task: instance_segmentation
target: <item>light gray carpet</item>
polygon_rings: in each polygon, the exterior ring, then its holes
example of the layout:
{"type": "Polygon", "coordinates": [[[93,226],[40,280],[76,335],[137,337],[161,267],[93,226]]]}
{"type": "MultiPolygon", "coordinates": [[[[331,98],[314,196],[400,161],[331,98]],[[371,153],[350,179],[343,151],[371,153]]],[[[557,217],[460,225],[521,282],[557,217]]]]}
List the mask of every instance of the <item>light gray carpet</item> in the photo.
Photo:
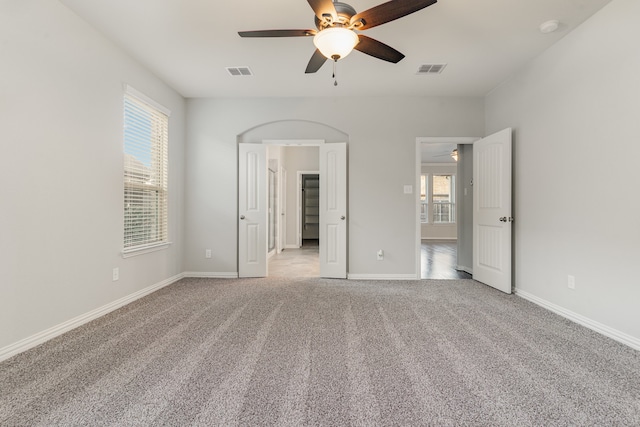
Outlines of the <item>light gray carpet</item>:
{"type": "Polygon", "coordinates": [[[0,364],[0,426],[123,426],[309,425],[560,426],[640,426],[640,353],[570,322],[514,296],[507,296],[471,280],[446,281],[386,282],[272,278],[239,280],[185,279],[106,316],[0,364]]]}

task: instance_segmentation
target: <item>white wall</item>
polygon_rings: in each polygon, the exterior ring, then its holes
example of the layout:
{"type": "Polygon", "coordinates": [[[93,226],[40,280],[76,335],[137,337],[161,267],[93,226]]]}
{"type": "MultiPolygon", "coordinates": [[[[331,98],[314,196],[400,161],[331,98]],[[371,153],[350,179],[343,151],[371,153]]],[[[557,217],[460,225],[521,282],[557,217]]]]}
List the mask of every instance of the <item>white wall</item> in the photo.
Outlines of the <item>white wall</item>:
{"type": "MultiPolygon", "coordinates": [[[[415,276],[415,235],[416,219],[415,194],[403,194],[403,185],[414,185],[416,173],[415,138],[422,135],[454,136],[484,134],[484,103],[482,98],[430,98],[408,97],[358,98],[327,97],[323,98],[188,99],[188,137],[186,181],[189,192],[186,202],[186,237],[185,263],[188,271],[217,272],[237,272],[237,136],[261,124],[287,120],[301,120],[323,123],[348,135],[349,224],[349,272],[359,274],[415,276]],[[202,247],[214,247],[215,258],[204,260],[202,247]],[[376,249],[385,249],[385,261],[376,260],[376,249]]],[[[307,139],[314,135],[302,135],[307,139]]]]}
{"type": "Polygon", "coordinates": [[[638,161],[640,154],[640,58],[638,54],[640,3],[636,0],[615,0],[532,62],[527,67],[491,93],[486,100],[487,134],[510,126],[515,129],[514,151],[515,199],[515,273],[516,289],[553,304],[635,338],[640,346],[640,282],[637,265],[640,254],[640,199],[638,195],[638,161]],[[567,274],[576,277],[576,290],[567,289],[567,274]]]}
{"type": "MultiPolygon", "coordinates": [[[[430,208],[429,217],[429,223],[421,223],[421,239],[427,239],[436,240],[440,239],[449,240],[457,240],[457,224],[437,224],[433,223],[433,216],[430,208]]],[[[432,177],[434,174],[457,175],[457,164],[421,164],[421,174],[428,174],[428,184],[427,188],[428,192],[427,198],[430,199],[433,192],[432,177]]]]}
{"type": "Polygon", "coordinates": [[[3,227],[0,239],[1,280],[0,295],[0,350],[59,324],[181,273],[183,241],[183,179],[185,107],[183,98],[133,61],[57,1],[43,0],[3,0],[0,4],[0,191],[0,223],[3,227]],[[169,232],[173,245],[167,250],[127,259],[121,259],[123,229],[123,83],[129,84],[172,110],[170,121],[169,177],[170,181],[169,232]],[[112,282],[113,267],[120,267],[120,281],[112,282]]]}

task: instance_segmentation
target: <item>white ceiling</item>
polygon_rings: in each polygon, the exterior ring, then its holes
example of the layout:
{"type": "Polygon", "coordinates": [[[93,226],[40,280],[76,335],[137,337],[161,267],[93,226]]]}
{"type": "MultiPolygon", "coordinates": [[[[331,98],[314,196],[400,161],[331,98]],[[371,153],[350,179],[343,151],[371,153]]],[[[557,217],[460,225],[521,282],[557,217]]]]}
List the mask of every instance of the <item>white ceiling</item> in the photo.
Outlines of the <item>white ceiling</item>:
{"type": "MultiPolygon", "coordinates": [[[[434,5],[403,18],[362,32],[393,47],[407,56],[397,64],[388,63],[355,51],[338,63],[338,86],[334,88],[329,60],[316,74],[305,75],[304,70],[315,48],[311,37],[257,39],[239,38],[237,31],[269,29],[314,29],[314,13],[305,0],[249,0],[243,1],[197,0],[59,0],[153,72],[185,97],[358,96],[484,96],[506,78],[612,0],[441,0],[434,5]],[[437,75],[415,75],[419,65],[427,63],[447,63],[444,73],[437,75]],[[231,77],[224,67],[249,66],[255,75],[250,77],[231,77]],[[542,34],[538,29],[540,23],[555,18],[562,24],[556,33],[542,34]]],[[[359,13],[385,0],[348,0],[359,13]]]]}
{"type": "Polygon", "coordinates": [[[458,147],[455,143],[420,143],[421,153],[421,163],[456,163],[451,156],[452,151],[458,147]]]}

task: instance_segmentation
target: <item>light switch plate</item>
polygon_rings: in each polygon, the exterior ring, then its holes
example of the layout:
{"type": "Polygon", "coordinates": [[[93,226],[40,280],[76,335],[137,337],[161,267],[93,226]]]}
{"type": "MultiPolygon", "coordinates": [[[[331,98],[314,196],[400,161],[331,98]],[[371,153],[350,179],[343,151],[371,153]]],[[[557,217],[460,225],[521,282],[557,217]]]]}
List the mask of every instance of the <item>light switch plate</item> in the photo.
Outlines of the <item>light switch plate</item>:
{"type": "Polygon", "coordinates": [[[412,194],[413,190],[413,189],[412,185],[404,185],[404,194],[412,194]]]}

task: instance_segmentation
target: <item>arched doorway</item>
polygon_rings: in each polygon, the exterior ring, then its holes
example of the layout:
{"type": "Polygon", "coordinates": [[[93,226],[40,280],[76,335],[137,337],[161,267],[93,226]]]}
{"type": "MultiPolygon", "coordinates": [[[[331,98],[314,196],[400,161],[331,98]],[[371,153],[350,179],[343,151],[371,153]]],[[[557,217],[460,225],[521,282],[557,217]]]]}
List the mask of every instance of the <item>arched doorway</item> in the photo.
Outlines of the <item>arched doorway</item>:
{"type": "MultiPolygon", "coordinates": [[[[316,147],[319,153],[318,166],[320,185],[319,228],[319,249],[320,277],[346,277],[347,265],[347,170],[346,149],[348,137],[345,133],[320,123],[297,120],[285,120],[257,126],[238,136],[238,273],[240,277],[263,277],[268,275],[267,255],[270,248],[272,253],[287,247],[276,248],[281,234],[275,235],[273,227],[279,227],[279,233],[289,229],[293,219],[290,201],[286,203],[287,212],[280,212],[282,197],[273,197],[273,191],[281,190],[281,182],[284,177],[296,176],[298,171],[287,168],[286,157],[282,155],[284,150],[297,147],[316,147]]],[[[292,233],[292,240],[298,238],[297,233],[292,233]]]]}

